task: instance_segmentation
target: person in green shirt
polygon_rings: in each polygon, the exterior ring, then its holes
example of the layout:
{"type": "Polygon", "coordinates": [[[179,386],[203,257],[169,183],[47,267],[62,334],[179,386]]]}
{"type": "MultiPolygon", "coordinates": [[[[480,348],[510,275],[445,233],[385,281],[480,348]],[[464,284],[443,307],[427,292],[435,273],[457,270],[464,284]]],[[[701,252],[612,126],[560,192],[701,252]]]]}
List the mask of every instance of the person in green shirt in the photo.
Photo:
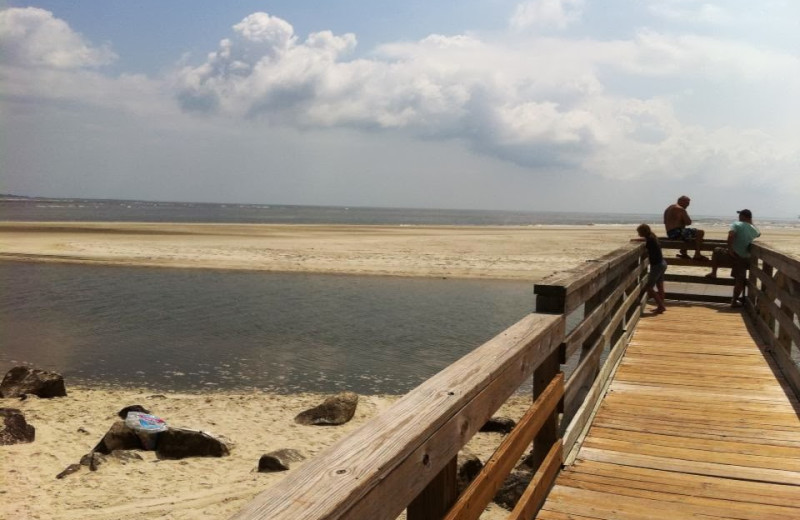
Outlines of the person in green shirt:
{"type": "Polygon", "coordinates": [[[742,303],[740,297],[744,289],[747,272],[750,262],[750,246],[754,239],[760,236],[760,231],[752,224],[752,212],[748,209],[738,210],[739,220],[731,225],[728,235],[726,248],[716,248],[712,256],[711,272],[706,275],[707,278],[716,278],[719,265],[729,256],[733,264],[731,276],[735,279],[731,307],[739,307],[742,303]]]}

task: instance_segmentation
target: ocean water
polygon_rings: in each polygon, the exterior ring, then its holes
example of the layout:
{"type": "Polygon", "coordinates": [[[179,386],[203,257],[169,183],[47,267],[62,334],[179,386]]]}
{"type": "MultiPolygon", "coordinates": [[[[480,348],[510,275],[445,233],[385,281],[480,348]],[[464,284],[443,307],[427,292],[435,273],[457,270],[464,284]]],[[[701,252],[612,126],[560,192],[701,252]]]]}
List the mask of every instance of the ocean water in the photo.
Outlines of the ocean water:
{"type": "Polygon", "coordinates": [[[180,391],[260,389],[279,392],[352,390],[361,393],[405,393],[523,317],[533,306],[532,284],[524,282],[296,274],[12,263],[2,263],[0,270],[0,371],[22,363],[63,373],[68,384],[118,385],[180,391]]]}
{"type": "MultiPolygon", "coordinates": [[[[5,198],[0,195],[0,221],[81,221],[245,223],[339,224],[362,225],[566,225],[618,224],[623,225],[662,221],[661,213],[607,213],[471,210],[319,206],[194,203],[83,199],[45,199],[5,198]]],[[[733,216],[698,215],[692,214],[698,226],[728,226],[733,216]]],[[[765,218],[757,215],[759,226],[770,227],[800,227],[800,219],[765,218]]]]}

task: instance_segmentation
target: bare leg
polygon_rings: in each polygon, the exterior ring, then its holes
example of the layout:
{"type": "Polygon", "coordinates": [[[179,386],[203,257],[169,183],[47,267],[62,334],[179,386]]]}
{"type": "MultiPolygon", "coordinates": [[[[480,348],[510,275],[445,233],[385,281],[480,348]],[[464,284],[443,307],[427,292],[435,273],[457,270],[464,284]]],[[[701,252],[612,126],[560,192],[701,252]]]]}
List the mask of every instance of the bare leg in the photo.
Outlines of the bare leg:
{"type": "Polygon", "coordinates": [[[666,310],[663,299],[653,288],[647,290],[649,297],[653,298],[657,305],[655,313],[661,313],[666,310]]]}
{"type": "Polygon", "coordinates": [[[734,307],[738,307],[742,305],[739,299],[744,289],[745,284],[745,280],[742,278],[737,278],[734,283],[733,296],[731,306],[734,307]]]}
{"type": "Polygon", "coordinates": [[[659,280],[656,285],[657,291],[662,303],[663,306],[665,299],[664,281],[663,280],[659,280]]]}
{"type": "Polygon", "coordinates": [[[695,245],[696,247],[695,252],[694,259],[701,260],[708,260],[708,258],[702,255],[701,251],[701,247],[703,242],[704,234],[704,230],[697,230],[695,241],[695,245]]]}
{"type": "Polygon", "coordinates": [[[711,272],[704,276],[707,278],[713,279],[717,277],[717,272],[719,265],[719,253],[715,250],[712,255],[711,260],[711,272]]]}

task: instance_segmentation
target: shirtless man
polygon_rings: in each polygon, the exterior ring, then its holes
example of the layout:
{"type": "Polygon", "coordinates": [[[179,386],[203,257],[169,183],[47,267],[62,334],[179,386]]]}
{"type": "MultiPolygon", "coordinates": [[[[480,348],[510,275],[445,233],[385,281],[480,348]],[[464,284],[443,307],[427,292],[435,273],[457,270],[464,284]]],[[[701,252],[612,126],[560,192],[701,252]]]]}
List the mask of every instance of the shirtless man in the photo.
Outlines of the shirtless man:
{"type": "MultiPolygon", "coordinates": [[[[677,199],[677,203],[669,206],[664,213],[664,223],[668,238],[672,240],[681,240],[685,241],[694,240],[696,248],[694,258],[696,260],[708,260],[708,258],[702,255],[700,251],[704,235],[704,231],[699,229],[686,227],[692,223],[692,221],[686,209],[690,203],[690,197],[683,195],[677,199]]],[[[679,251],[677,256],[681,258],[690,258],[685,247],[679,251]]]]}

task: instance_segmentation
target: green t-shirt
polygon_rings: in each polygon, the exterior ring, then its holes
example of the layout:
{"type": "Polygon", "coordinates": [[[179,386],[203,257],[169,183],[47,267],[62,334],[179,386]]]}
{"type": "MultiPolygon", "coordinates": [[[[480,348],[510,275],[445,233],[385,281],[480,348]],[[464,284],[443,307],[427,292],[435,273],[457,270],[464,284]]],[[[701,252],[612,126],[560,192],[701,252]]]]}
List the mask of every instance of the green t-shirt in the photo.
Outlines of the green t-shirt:
{"type": "Polygon", "coordinates": [[[732,245],[735,253],[743,258],[749,258],[750,256],[749,247],[753,240],[761,235],[758,229],[750,223],[742,221],[737,221],[732,224],[730,229],[735,235],[732,245]]]}

